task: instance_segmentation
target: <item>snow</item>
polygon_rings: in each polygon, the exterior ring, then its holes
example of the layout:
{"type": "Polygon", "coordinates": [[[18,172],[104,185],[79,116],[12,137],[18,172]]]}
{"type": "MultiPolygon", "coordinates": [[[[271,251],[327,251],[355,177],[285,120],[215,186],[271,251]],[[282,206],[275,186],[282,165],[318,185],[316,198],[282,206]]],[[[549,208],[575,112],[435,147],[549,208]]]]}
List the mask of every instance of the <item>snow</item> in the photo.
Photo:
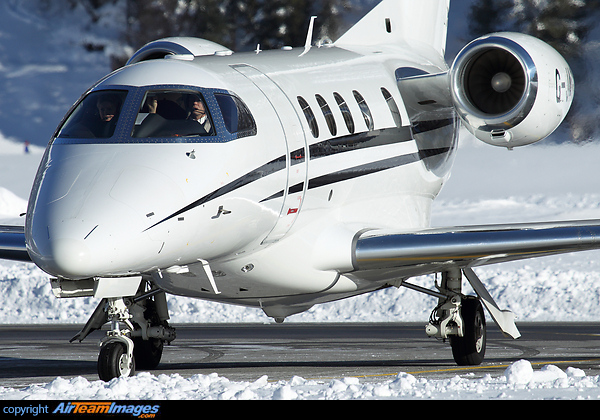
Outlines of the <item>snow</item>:
{"type": "MultiPolygon", "coordinates": [[[[588,376],[580,369],[568,367],[564,370],[553,365],[535,366],[525,359],[508,365],[503,375],[478,377],[471,373],[447,379],[431,379],[403,373],[384,381],[370,381],[349,377],[324,381],[306,380],[300,377],[274,382],[264,375],[252,382],[235,382],[216,374],[191,376],[139,374],[131,378],[119,378],[108,383],[81,378],[57,378],[50,382],[21,388],[0,387],[0,400],[31,399],[163,400],[218,399],[600,399],[600,376],[588,376]]],[[[24,141],[42,145],[68,108],[89,85],[109,71],[105,53],[83,55],[78,42],[82,39],[116,48],[103,34],[85,31],[86,19],[75,19],[56,10],[53,23],[30,12],[33,0],[8,0],[0,5],[0,90],[13,99],[0,103],[0,224],[22,224],[28,194],[44,149],[30,145],[30,153],[24,153],[24,141]]],[[[577,146],[569,144],[525,147],[511,152],[482,144],[465,134],[462,139],[453,175],[434,205],[432,222],[436,226],[600,218],[600,168],[597,164],[600,145],[577,146]]],[[[595,251],[478,268],[477,272],[500,306],[512,310],[518,317],[517,322],[560,321],[565,322],[600,320],[600,254],[595,251]]],[[[84,323],[98,302],[91,298],[58,300],[52,295],[47,275],[31,264],[0,261],[0,324],[84,323]]],[[[435,303],[435,299],[406,289],[389,289],[313,308],[307,312],[290,317],[286,322],[371,322],[426,321],[435,303]]],[[[259,310],[170,296],[169,304],[172,323],[202,323],[270,322],[259,310]]],[[[414,279],[413,283],[431,288],[434,278],[428,276],[414,279]]],[[[111,32],[107,21],[104,33],[111,32]]]]}
{"type": "Polygon", "coordinates": [[[59,377],[47,384],[38,384],[22,389],[0,388],[0,399],[63,400],[67,399],[90,400],[113,400],[117,399],[142,400],[297,400],[418,399],[545,399],[549,398],[570,399],[597,399],[600,395],[599,377],[587,377],[580,369],[568,368],[564,371],[552,364],[536,370],[527,360],[520,360],[508,367],[502,376],[494,377],[488,375],[475,379],[472,374],[440,380],[430,380],[403,373],[383,382],[363,382],[357,378],[348,377],[326,381],[307,380],[296,376],[287,381],[269,382],[268,377],[263,376],[254,381],[233,382],[215,373],[207,375],[198,374],[185,378],[177,374],[157,376],[143,372],[134,377],[114,379],[107,383],[100,381],[90,381],[81,377],[69,379],[59,377]]]}

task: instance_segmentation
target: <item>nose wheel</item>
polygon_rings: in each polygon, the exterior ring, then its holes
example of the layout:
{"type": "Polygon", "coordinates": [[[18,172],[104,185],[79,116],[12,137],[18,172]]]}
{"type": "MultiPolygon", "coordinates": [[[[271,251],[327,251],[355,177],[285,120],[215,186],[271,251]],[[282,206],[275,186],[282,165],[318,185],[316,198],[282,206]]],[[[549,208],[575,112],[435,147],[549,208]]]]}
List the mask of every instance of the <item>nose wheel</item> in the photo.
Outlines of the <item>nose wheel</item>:
{"type": "Polygon", "coordinates": [[[164,342],[169,343],[176,338],[175,329],[170,327],[166,320],[168,316],[164,294],[152,292],[152,297],[143,292],[139,297],[129,298],[106,298],[106,318],[98,321],[98,325],[106,319],[111,323],[111,328],[107,335],[100,343],[101,348],[98,359],[98,374],[101,380],[110,382],[113,378],[133,376],[137,367],[143,369],[154,369],[160,362],[162,356],[164,342]]]}
{"type": "Polygon", "coordinates": [[[135,359],[133,353],[134,343],[130,337],[131,333],[134,329],[128,307],[123,298],[108,298],[107,313],[108,320],[111,322],[111,329],[100,343],[101,348],[98,359],[98,373],[101,380],[108,381],[117,377],[127,377],[135,374],[135,359]]]}
{"type": "Polygon", "coordinates": [[[109,381],[114,378],[121,377],[127,377],[135,375],[135,358],[128,354],[127,347],[124,343],[117,341],[110,341],[102,346],[100,352],[98,360],[98,373],[101,380],[105,381],[109,381]]]}

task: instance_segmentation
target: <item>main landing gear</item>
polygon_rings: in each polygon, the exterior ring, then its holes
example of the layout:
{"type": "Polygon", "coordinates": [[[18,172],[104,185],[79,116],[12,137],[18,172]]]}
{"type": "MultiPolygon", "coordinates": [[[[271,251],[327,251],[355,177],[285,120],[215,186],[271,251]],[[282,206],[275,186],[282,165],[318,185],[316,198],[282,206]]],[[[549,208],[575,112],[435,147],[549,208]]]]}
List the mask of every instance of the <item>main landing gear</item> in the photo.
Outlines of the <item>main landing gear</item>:
{"type": "Polygon", "coordinates": [[[136,369],[146,370],[156,368],[160,362],[162,356],[164,343],[169,343],[176,338],[175,329],[169,326],[167,321],[169,318],[165,293],[157,289],[145,291],[146,285],[142,283],[141,289],[135,297],[103,298],[83,330],[70,341],[81,341],[91,332],[101,328],[105,323],[110,322],[110,329],[107,334],[100,342],[100,350],[97,367],[100,379],[106,381],[119,377],[127,377],[135,374],[136,369]]]}
{"type": "Polygon", "coordinates": [[[506,335],[516,339],[521,336],[514,323],[514,316],[511,311],[500,310],[472,269],[468,268],[462,270],[456,269],[443,272],[441,284],[436,284],[437,292],[404,282],[402,286],[438,297],[439,303],[433,311],[425,332],[430,336],[445,340],[449,339],[454,360],[459,366],[470,366],[482,364],[485,356],[487,336],[486,331],[486,321],[483,308],[486,308],[502,332],[506,335]],[[462,276],[463,272],[478,296],[466,296],[462,294],[462,276]]]}
{"type": "Polygon", "coordinates": [[[444,339],[449,338],[453,356],[456,363],[460,366],[471,366],[481,364],[484,360],[486,348],[486,326],[485,315],[480,301],[474,297],[467,297],[461,298],[457,296],[449,299],[449,303],[435,309],[426,330],[428,335],[444,339]]]}

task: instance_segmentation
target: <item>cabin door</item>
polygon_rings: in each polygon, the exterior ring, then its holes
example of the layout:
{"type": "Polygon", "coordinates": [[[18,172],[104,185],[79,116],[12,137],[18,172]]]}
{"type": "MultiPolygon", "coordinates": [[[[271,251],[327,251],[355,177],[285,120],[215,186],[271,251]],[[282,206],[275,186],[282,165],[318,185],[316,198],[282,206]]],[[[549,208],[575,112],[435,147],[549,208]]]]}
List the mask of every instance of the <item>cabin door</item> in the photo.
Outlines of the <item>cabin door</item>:
{"type": "Polygon", "coordinates": [[[246,65],[234,65],[233,68],[254,83],[264,94],[277,114],[285,135],[287,150],[286,164],[287,170],[287,186],[279,195],[268,199],[282,200],[281,211],[277,223],[269,234],[264,240],[263,244],[273,243],[279,240],[288,232],[299,215],[307,187],[307,152],[308,148],[304,131],[298,115],[290,99],[276,83],[266,75],[253,67],[246,65]]]}

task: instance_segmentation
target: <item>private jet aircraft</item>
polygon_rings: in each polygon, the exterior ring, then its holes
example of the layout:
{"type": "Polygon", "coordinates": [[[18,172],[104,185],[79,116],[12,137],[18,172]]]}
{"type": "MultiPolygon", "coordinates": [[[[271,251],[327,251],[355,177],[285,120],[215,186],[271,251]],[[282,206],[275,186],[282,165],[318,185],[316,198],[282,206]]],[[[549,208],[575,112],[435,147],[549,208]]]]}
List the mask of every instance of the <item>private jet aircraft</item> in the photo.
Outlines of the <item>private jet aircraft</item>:
{"type": "Polygon", "coordinates": [[[460,123],[483,142],[510,149],[542,140],[558,127],[571,106],[575,87],[569,66],[556,51],[536,38],[516,33],[494,33],[472,41],[458,54],[450,69],[444,59],[450,0],[384,0],[337,41],[312,42],[313,18],[303,47],[238,53],[204,39],[176,37],[150,42],[134,54],[126,66],[111,73],[85,92],[57,128],[44,154],[31,193],[24,227],[3,227],[0,236],[1,258],[30,261],[49,274],[54,294],[60,298],[94,296],[101,302],[73,342],[109,323],[110,329],[101,343],[97,372],[102,380],[131,375],[137,369],[153,369],[160,361],[164,344],[174,340],[177,332],[170,325],[165,293],[260,308],[277,322],[319,304],[391,287],[405,287],[440,298],[425,329],[430,336],[449,340],[458,365],[481,364],[486,350],[485,307],[502,332],[516,339],[519,335],[512,312],[500,309],[472,269],[483,265],[561,253],[600,248],[600,221],[437,228],[430,228],[431,205],[449,176],[457,146],[460,123]],[[409,278],[438,272],[431,289],[410,284],[409,278]],[[463,295],[463,275],[478,296],[463,295]]]}

